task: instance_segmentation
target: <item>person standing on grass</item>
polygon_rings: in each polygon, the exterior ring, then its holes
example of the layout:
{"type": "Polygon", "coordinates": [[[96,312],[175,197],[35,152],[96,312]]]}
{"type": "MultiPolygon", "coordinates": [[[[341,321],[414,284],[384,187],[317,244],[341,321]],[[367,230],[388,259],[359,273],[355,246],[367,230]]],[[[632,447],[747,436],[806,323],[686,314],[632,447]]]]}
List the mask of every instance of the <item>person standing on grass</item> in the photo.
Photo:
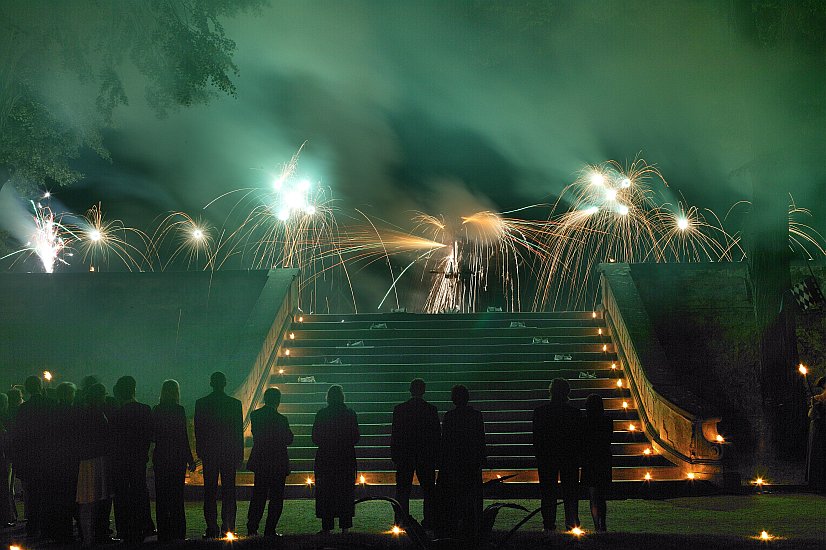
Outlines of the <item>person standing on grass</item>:
{"type": "Polygon", "coordinates": [[[11,475],[11,467],[8,458],[9,449],[8,420],[8,396],[4,393],[0,393],[0,529],[14,526],[16,518],[13,510],[15,505],[9,479],[11,475]]]}
{"type": "Polygon", "coordinates": [[[578,479],[581,451],[582,418],[580,411],[567,403],[571,385],[564,379],[558,378],[552,381],[550,387],[550,401],[536,408],[533,417],[533,443],[537,461],[541,502],[541,510],[544,530],[547,535],[556,529],[556,511],[558,491],[557,478],[561,481],[565,513],[565,529],[569,530],[580,525],[578,514],[578,479]]]}
{"type": "Polygon", "coordinates": [[[462,538],[468,547],[476,548],[480,531],[483,504],[482,487],[482,469],[487,458],[484,425],[482,413],[469,405],[469,390],[463,385],[455,385],[451,391],[451,399],[455,407],[444,414],[440,452],[440,466],[437,489],[438,489],[442,515],[441,527],[449,534],[456,533],[462,538]]]}
{"type": "Polygon", "coordinates": [[[210,378],[212,393],[197,400],[195,406],[194,424],[196,444],[196,451],[203,464],[204,492],[204,516],[206,524],[205,538],[217,538],[222,534],[229,532],[234,533],[237,509],[236,494],[236,473],[243,461],[243,415],[241,402],[225,393],[227,381],[224,373],[219,371],[213,373],[210,378]],[[221,481],[222,493],[221,527],[219,532],[217,520],[217,497],[219,476],[221,481]]]}
{"type": "Polygon", "coordinates": [[[186,524],[184,491],[187,466],[194,470],[194,462],[190,447],[185,410],[180,404],[180,389],[177,381],[171,379],[163,382],[159,402],[152,410],[152,432],[155,445],[152,459],[155,481],[157,534],[159,543],[186,539],[186,524]]]}
{"type": "Polygon", "coordinates": [[[611,450],[611,445],[613,434],[613,421],[604,414],[603,400],[599,395],[591,394],[586,400],[586,413],[583,432],[582,484],[588,488],[589,492],[591,514],[597,532],[607,531],[606,520],[607,506],[606,499],[612,481],[611,450]]]}
{"type": "Polygon", "coordinates": [[[120,404],[110,420],[113,445],[111,454],[113,479],[115,522],[119,536],[128,544],[138,544],[144,541],[147,529],[147,511],[150,505],[146,479],[148,456],[152,438],[152,419],[151,410],[148,405],[137,402],[135,398],[136,382],[132,376],[123,376],[117,381],[113,391],[120,404]]]}
{"type": "Polygon", "coordinates": [[[44,468],[51,468],[46,459],[50,444],[47,429],[54,403],[43,395],[42,380],[36,376],[28,376],[23,384],[29,398],[19,406],[13,426],[11,437],[12,458],[15,470],[23,485],[24,508],[26,517],[26,536],[31,537],[38,536],[43,526],[43,515],[46,505],[44,497],[46,490],[44,483],[44,468]]]}
{"type": "Polygon", "coordinates": [[[78,508],[78,521],[84,548],[96,543],[111,540],[108,533],[108,515],[106,524],[100,520],[102,514],[101,509],[108,512],[111,493],[107,461],[111,444],[109,422],[104,411],[106,406],[106,389],[101,383],[94,383],[87,387],[84,393],[84,400],[78,412],[77,421],[77,457],[79,464],[76,497],[78,508]]]}
{"type": "Polygon", "coordinates": [[[312,430],[312,441],[318,446],[314,464],[316,495],[316,516],[322,520],[321,534],[329,534],[334,527],[334,521],[337,516],[342,533],[347,533],[352,526],[355,506],[354,502],[356,467],[355,445],[360,439],[359,427],[356,413],[345,405],[344,389],[339,385],[332,385],[326,395],[327,405],[316,414],[312,430]]]}
{"type": "Polygon", "coordinates": [[[253,446],[248,463],[248,469],[254,472],[254,488],[248,512],[247,528],[249,536],[258,536],[258,528],[267,500],[269,500],[269,508],[264,530],[264,537],[280,537],[276,530],[283,508],[284,493],[286,478],[290,471],[287,447],[293,442],[294,436],[290,428],[288,419],[277,411],[281,400],[281,391],[274,386],[265,391],[263,397],[264,405],[250,414],[251,428],[253,439],[253,446]]]}
{"type": "Polygon", "coordinates": [[[409,389],[411,398],[395,407],[393,412],[390,445],[391,457],[396,466],[396,499],[400,504],[404,513],[409,516],[409,502],[414,472],[417,477],[423,494],[423,516],[422,526],[428,530],[434,529],[435,525],[435,471],[441,433],[439,417],[436,407],[422,399],[426,388],[424,380],[417,378],[411,381],[409,389]]]}
{"type": "Polygon", "coordinates": [[[820,377],[814,386],[822,392],[811,398],[808,416],[810,421],[807,460],[807,482],[810,488],[819,493],[826,493],[826,377],[820,377]]]}

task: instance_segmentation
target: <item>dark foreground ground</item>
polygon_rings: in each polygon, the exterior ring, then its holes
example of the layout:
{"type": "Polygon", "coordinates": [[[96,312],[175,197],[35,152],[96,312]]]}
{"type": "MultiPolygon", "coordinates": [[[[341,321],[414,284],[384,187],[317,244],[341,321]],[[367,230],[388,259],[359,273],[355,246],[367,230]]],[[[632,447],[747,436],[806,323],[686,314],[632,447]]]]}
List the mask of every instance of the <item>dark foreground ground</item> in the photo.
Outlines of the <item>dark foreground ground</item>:
{"type": "MultiPolygon", "coordinates": [[[[762,494],[764,495],[696,497],[662,500],[626,500],[609,502],[608,521],[609,533],[595,535],[586,502],[580,502],[580,514],[586,534],[579,539],[561,532],[549,538],[542,537],[539,517],[528,522],[503,548],[522,549],[542,548],[613,549],[621,550],[722,549],[731,550],[753,548],[826,549],[826,497],[807,494],[762,494]],[[766,542],[754,539],[763,530],[778,538],[766,542]]],[[[335,548],[348,549],[414,549],[405,535],[393,535],[390,531],[393,515],[388,504],[376,502],[359,504],[352,534],[345,536],[338,534],[325,537],[315,535],[321,526],[314,514],[314,502],[310,500],[294,500],[287,502],[278,530],[286,535],[280,542],[259,538],[244,538],[248,502],[239,502],[238,519],[239,541],[200,541],[204,526],[200,503],[187,503],[188,533],[193,540],[175,545],[161,545],[147,540],[145,547],[203,549],[234,549],[281,548],[313,549],[335,548]]],[[[494,533],[486,548],[498,547],[509,529],[524,517],[524,513],[513,510],[503,510],[497,520],[494,533]]],[[[14,543],[23,548],[47,548],[45,544],[31,544],[22,539],[19,530],[2,533],[3,549],[14,543]]],[[[537,500],[514,501],[533,511],[539,505],[537,500]]],[[[410,503],[413,515],[420,518],[421,500],[410,503]]],[[[452,543],[441,548],[456,548],[452,543]]]]}

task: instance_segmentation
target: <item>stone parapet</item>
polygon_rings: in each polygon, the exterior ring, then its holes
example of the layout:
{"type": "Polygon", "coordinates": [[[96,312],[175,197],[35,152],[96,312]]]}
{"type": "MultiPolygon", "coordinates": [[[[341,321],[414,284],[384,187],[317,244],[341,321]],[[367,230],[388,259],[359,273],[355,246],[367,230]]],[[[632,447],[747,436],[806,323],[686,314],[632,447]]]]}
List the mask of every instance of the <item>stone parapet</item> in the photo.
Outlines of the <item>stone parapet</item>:
{"type": "Polygon", "coordinates": [[[243,329],[241,340],[247,339],[255,345],[249,346],[239,345],[232,362],[235,365],[253,365],[245,379],[233,393],[242,403],[244,414],[244,427],[246,435],[250,435],[249,415],[253,408],[259,401],[268,384],[273,366],[277,360],[285,333],[292,321],[292,317],[298,308],[298,269],[286,270],[271,271],[267,282],[262,290],[258,301],[243,329]],[[260,326],[270,326],[261,343],[260,326]],[[279,304],[274,319],[272,313],[274,304],[279,304]],[[291,282],[285,285],[284,280],[285,275],[291,277],[291,282]],[[252,350],[257,350],[257,355],[253,355],[252,350]]]}
{"type": "Polygon", "coordinates": [[[601,264],[600,269],[600,281],[603,305],[606,322],[613,335],[631,393],[637,404],[642,428],[650,439],[655,450],[679,466],[687,476],[691,473],[698,479],[708,480],[721,484],[729,482],[729,469],[723,459],[724,444],[718,441],[717,425],[721,418],[714,408],[677,382],[677,378],[659,341],[631,274],[629,264],[601,264]]]}

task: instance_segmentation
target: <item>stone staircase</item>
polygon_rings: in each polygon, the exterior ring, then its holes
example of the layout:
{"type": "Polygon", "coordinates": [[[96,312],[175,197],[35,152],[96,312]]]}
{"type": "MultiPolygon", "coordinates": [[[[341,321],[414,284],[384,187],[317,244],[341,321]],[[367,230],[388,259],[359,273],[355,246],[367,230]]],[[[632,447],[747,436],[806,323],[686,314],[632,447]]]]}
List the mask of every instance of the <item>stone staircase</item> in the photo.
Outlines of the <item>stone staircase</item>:
{"type": "MultiPolygon", "coordinates": [[[[488,447],[488,468],[483,472],[486,481],[513,475],[494,489],[497,496],[537,497],[537,476],[531,441],[532,410],[547,398],[549,382],[558,376],[570,380],[572,404],[582,407],[589,393],[602,395],[607,413],[614,420],[613,475],[617,492],[628,495],[651,491],[654,485],[684,486],[686,482],[679,469],[655,452],[641,431],[634,402],[629,395],[622,368],[601,315],[592,312],[498,313],[472,314],[412,314],[296,315],[286,335],[277,361],[270,376],[270,385],[278,386],[283,394],[280,411],[288,417],[296,437],[289,451],[293,472],[288,479],[288,496],[298,498],[312,495],[314,445],[310,439],[314,414],[324,405],[326,392],[331,384],[342,384],[348,405],[357,412],[362,436],[357,451],[359,473],[364,476],[361,493],[393,495],[394,467],[389,457],[389,434],[393,406],[409,398],[409,380],[419,376],[428,383],[425,398],[436,406],[441,414],[450,409],[450,387],[461,382],[470,388],[472,406],[483,411],[488,447]]],[[[240,473],[240,484],[252,484],[251,474],[240,473]]]]}

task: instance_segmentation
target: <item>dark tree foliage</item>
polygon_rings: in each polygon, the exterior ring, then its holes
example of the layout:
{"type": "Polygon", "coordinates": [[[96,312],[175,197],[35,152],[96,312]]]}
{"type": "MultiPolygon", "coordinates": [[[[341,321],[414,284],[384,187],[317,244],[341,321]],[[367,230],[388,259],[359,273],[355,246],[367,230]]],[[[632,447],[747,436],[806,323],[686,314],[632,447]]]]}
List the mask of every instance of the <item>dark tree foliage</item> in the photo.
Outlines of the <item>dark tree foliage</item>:
{"type": "Polygon", "coordinates": [[[107,157],[100,132],[111,124],[115,108],[129,103],[127,89],[139,82],[143,86],[145,99],[158,116],[165,116],[172,110],[206,102],[218,94],[236,94],[232,78],[239,74],[232,58],[236,45],[225,33],[221,20],[260,7],[267,0],[79,0],[70,2],[42,0],[4,0],[0,5],[0,187],[10,180],[20,184],[37,185],[46,183],[69,184],[82,176],[70,164],[85,147],[107,157]]]}

